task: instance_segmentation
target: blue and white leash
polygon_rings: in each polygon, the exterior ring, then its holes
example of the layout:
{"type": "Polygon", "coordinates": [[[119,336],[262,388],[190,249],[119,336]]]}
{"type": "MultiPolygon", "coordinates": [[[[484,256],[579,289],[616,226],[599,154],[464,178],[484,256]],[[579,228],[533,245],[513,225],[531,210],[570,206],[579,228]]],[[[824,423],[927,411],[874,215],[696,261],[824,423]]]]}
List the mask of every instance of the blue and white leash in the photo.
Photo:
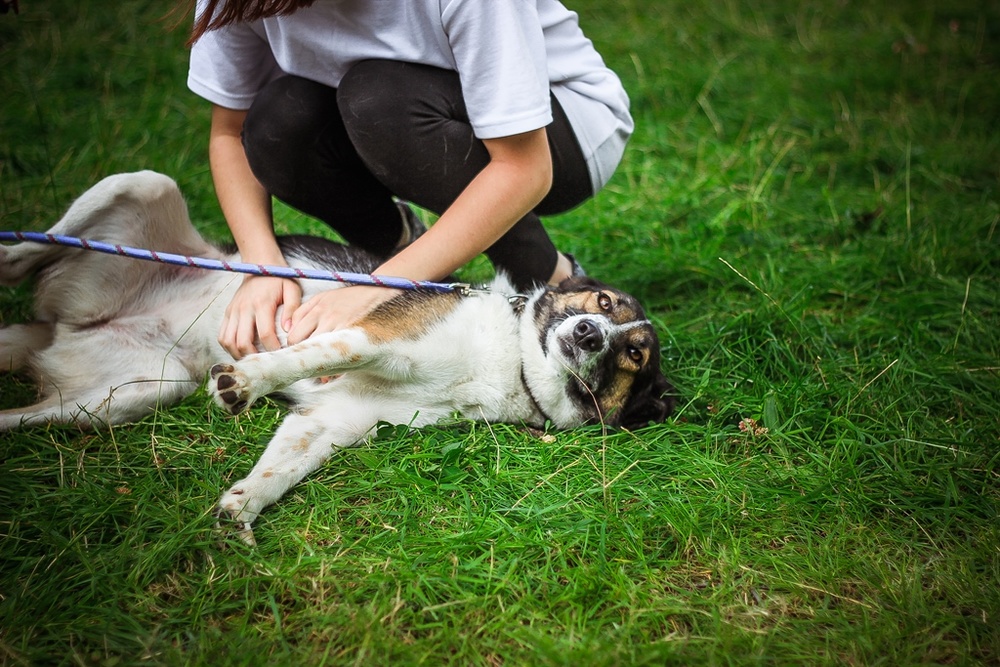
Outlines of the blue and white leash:
{"type": "Polygon", "coordinates": [[[464,296],[480,292],[466,283],[442,283],[368,274],[233,262],[154,251],[68,236],[34,232],[0,231],[0,241],[17,241],[61,245],[125,257],[187,267],[273,277],[335,281],[355,285],[376,286],[409,290],[424,289],[440,293],[457,292],[464,296]]]}

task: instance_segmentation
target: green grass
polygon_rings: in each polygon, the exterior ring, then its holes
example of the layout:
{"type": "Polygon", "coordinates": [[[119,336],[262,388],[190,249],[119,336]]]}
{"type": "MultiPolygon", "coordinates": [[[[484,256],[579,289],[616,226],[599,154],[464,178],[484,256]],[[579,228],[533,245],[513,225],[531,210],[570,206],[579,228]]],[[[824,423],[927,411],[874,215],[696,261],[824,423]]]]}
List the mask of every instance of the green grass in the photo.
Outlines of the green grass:
{"type": "MultiPolygon", "coordinates": [[[[754,664],[991,664],[1000,661],[1000,108],[1000,10],[986,2],[846,3],[841,2],[573,1],[588,32],[630,91],[638,129],[618,175],[597,199],[549,223],[553,234],[594,275],[634,292],[646,303],[661,334],[665,371],[682,391],[682,408],[671,423],[631,433],[605,433],[595,428],[537,436],[513,426],[457,423],[410,434],[390,430],[369,446],[343,452],[259,519],[257,549],[219,545],[209,514],[222,489],[249,469],[281,415],[271,404],[233,421],[218,414],[202,392],[140,424],[91,434],[56,425],[3,436],[0,453],[0,664],[470,664],[485,665],[754,664]]],[[[177,178],[203,233],[226,239],[206,166],[207,107],[186,90],[183,32],[168,32],[154,3],[89,4],[39,0],[0,18],[0,229],[44,230],[86,188],[109,173],[150,167],[177,178]]],[[[30,291],[0,290],[4,324],[27,317],[30,291]]],[[[23,378],[0,378],[0,408],[27,403],[33,391],[23,378]]],[[[280,228],[317,231],[316,224],[282,209],[280,228]]]]}

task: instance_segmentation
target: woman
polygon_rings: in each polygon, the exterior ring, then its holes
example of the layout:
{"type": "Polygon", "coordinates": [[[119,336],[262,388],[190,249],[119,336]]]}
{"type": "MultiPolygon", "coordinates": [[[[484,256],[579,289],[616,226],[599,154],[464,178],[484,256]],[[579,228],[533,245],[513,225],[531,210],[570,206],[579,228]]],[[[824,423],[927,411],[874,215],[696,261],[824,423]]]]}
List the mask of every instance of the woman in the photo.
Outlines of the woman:
{"type": "MultiPolygon", "coordinates": [[[[616,169],[633,126],[624,89],[579,28],[576,15],[554,0],[197,0],[188,87],[213,104],[210,138],[210,163],[219,203],[245,262],[283,264],[273,231],[270,201],[273,196],[333,227],[349,242],[387,257],[376,273],[420,280],[439,280],[483,252],[518,285],[556,283],[579,270],[572,258],[557,251],[537,217],[569,210],[597,192],[616,169]],[[408,208],[392,198],[406,199],[441,216],[426,233],[408,208]]],[[[236,359],[255,351],[256,338],[268,351],[279,347],[274,322],[279,305],[289,344],[349,324],[395,293],[390,289],[356,286],[327,293],[302,305],[298,283],[279,278],[247,277],[230,304],[219,341],[236,359]]]]}

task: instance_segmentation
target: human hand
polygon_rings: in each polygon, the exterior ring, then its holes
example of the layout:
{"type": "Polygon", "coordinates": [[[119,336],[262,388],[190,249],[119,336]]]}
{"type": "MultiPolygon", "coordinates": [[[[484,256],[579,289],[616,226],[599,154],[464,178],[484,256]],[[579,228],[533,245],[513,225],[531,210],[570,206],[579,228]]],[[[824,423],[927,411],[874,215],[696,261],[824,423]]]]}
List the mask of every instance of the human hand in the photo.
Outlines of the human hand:
{"type": "Polygon", "coordinates": [[[351,286],[321,293],[311,298],[295,311],[291,327],[288,331],[288,344],[293,345],[302,341],[315,334],[327,332],[352,325],[380,304],[399,294],[401,290],[371,286],[351,286]]]}
{"type": "Polygon", "coordinates": [[[296,281],[289,279],[258,276],[250,276],[245,279],[225,311],[219,333],[218,341],[236,360],[258,351],[256,344],[258,340],[265,350],[274,351],[281,347],[275,324],[278,306],[283,306],[282,327],[287,332],[291,327],[292,319],[301,302],[301,287],[296,281]]]}

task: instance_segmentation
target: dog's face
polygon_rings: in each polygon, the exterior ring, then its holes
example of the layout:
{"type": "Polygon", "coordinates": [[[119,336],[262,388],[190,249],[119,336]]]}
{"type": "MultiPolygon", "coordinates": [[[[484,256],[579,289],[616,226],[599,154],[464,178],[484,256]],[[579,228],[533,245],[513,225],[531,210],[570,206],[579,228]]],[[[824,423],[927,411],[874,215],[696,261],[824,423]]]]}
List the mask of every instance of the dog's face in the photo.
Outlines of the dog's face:
{"type": "MultiPolygon", "coordinates": [[[[558,374],[561,390],[585,422],[602,422],[609,425],[633,428],[665,420],[673,408],[673,389],[661,371],[658,337],[637,300],[628,294],[587,277],[568,279],[555,288],[548,289],[529,306],[546,366],[550,373],[558,374]]],[[[551,414],[566,414],[554,403],[554,393],[536,390],[536,397],[542,408],[551,414]]]]}

